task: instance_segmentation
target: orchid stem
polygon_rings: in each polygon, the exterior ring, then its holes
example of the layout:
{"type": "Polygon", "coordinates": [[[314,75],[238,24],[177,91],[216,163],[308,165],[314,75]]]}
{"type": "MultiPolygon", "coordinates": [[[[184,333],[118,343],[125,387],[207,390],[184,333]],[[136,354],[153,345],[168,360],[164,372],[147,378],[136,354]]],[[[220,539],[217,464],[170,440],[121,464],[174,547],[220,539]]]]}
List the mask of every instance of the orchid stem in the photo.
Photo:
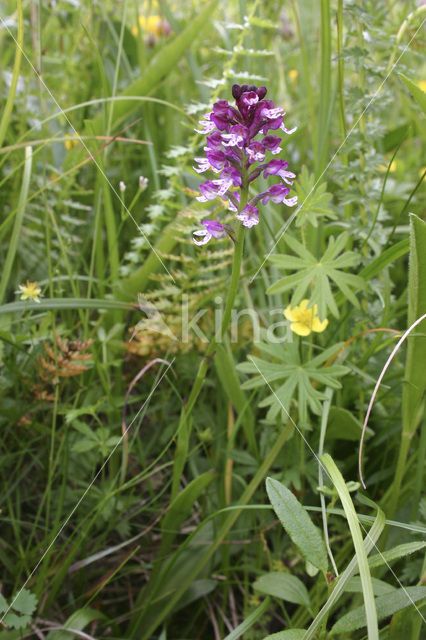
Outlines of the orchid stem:
{"type": "MultiPolygon", "coordinates": [[[[219,339],[213,337],[202,359],[189,396],[181,414],[179,427],[175,461],[173,472],[171,498],[172,501],[179,493],[180,481],[184,466],[186,462],[191,425],[190,420],[191,413],[201,391],[207,372],[210,358],[214,353],[218,342],[221,342],[226,333],[229,326],[236,297],[238,290],[244,245],[244,237],[245,227],[240,224],[237,234],[233,259],[231,278],[224,312],[219,335],[219,339]]],[[[245,207],[247,200],[247,193],[242,192],[240,209],[245,207]]]]}

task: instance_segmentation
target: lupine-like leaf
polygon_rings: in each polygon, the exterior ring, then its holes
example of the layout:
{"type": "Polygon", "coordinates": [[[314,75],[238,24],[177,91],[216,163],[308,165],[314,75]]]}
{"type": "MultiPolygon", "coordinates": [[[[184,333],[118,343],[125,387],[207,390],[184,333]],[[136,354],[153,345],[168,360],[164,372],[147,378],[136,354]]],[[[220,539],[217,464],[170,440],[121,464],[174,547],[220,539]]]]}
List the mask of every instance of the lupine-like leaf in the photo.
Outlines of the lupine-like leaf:
{"type": "Polygon", "coordinates": [[[320,414],[322,407],[321,403],[324,398],[323,392],[319,391],[314,385],[319,384],[336,389],[340,388],[342,384],[336,379],[348,373],[349,369],[342,365],[335,364],[326,367],[322,366],[339,348],[339,344],[334,345],[311,360],[302,363],[296,343],[286,343],[277,348],[277,344],[271,345],[262,342],[257,344],[257,348],[266,355],[278,362],[272,362],[258,357],[250,356],[249,361],[238,365],[236,369],[247,374],[255,374],[252,378],[242,384],[242,389],[251,389],[265,385],[272,393],[259,403],[260,407],[270,406],[266,419],[273,421],[281,410],[284,416],[290,412],[291,403],[295,397],[298,401],[299,420],[303,425],[307,422],[308,407],[316,416],[320,414]],[[270,384],[282,380],[286,381],[277,387],[270,384]]]}
{"type": "Polygon", "coordinates": [[[353,267],[359,262],[359,257],[355,252],[349,251],[342,253],[346,244],[348,237],[347,233],[343,233],[336,238],[331,237],[327,248],[320,261],[298,241],[288,235],[284,237],[288,245],[296,255],[292,256],[284,255],[272,255],[269,260],[278,267],[284,270],[297,270],[294,274],[283,277],[268,288],[267,293],[274,294],[292,290],[291,306],[296,306],[306,295],[308,288],[313,287],[309,297],[311,306],[318,304],[318,313],[321,320],[325,318],[329,309],[336,318],[340,315],[331,288],[331,282],[335,283],[345,297],[353,304],[358,307],[358,302],[352,289],[364,289],[366,285],[364,280],[359,276],[345,272],[341,269],[353,267]]]}
{"type": "Polygon", "coordinates": [[[317,228],[318,222],[321,218],[328,218],[332,219],[336,218],[336,214],[331,208],[330,202],[332,198],[332,194],[326,191],[327,185],[325,182],[315,186],[315,175],[310,175],[304,165],[295,185],[295,189],[298,196],[298,203],[300,207],[297,213],[296,221],[296,226],[301,226],[308,222],[317,228]]]}

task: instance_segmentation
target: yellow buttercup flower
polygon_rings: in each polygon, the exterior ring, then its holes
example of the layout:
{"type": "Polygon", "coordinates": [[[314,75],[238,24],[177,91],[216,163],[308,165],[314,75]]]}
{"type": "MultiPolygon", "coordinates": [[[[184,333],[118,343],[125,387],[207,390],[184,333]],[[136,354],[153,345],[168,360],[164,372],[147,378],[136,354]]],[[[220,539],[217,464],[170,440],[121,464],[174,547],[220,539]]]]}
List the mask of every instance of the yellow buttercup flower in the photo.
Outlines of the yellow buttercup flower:
{"type": "MultiPolygon", "coordinates": [[[[153,15],[146,17],[144,15],[140,15],[138,20],[140,29],[154,36],[158,37],[162,35],[168,35],[170,32],[170,27],[167,21],[159,15],[153,15]]],[[[131,30],[132,34],[136,37],[138,33],[138,28],[135,24],[131,30]]]]}
{"type": "Polygon", "coordinates": [[[27,279],[26,284],[19,285],[19,290],[15,293],[21,294],[20,297],[21,300],[33,300],[34,302],[39,303],[41,294],[41,289],[36,282],[31,282],[27,279]]]}
{"type": "Polygon", "coordinates": [[[426,92],[426,80],[421,80],[423,81],[419,81],[418,84],[419,88],[424,92],[426,92]]]}
{"type": "Polygon", "coordinates": [[[74,137],[72,137],[68,134],[65,134],[65,138],[66,138],[64,142],[65,147],[67,150],[71,150],[72,148],[78,144],[78,138],[74,137]]]}
{"type": "Polygon", "coordinates": [[[298,78],[299,73],[297,69],[290,69],[288,73],[290,81],[292,82],[296,82],[298,78]]]}
{"type": "Polygon", "coordinates": [[[328,324],[328,318],[321,321],[318,316],[318,307],[315,303],[312,307],[308,308],[309,300],[305,299],[299,305],[293,308],[289,306],[284,310],[284,316],[291,322],[290,327],[293,332],[301,336],[308,336],[312,331],[317,332],[323,332],[326,328],[328,324]]]}
{"type": "MultiPolygon", "coordinates": [[[[396,171],[397,167],[397,161],[395,160],[393,160],[390,165],[389,170],[389,172],[393,172],[396,171]]],[[[388,169],[388,165],[382,164],[378,166],[378,170],[382,172],[386,172],[388,169]]]]}

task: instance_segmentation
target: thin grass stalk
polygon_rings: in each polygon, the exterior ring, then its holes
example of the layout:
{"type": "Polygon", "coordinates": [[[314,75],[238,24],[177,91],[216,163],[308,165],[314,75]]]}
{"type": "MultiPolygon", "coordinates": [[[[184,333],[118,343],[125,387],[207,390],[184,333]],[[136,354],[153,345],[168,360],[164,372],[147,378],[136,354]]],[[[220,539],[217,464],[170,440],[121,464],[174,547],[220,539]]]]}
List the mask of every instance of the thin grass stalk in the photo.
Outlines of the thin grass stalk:
{"type": "MultiPolygon", "coordinates": [[[[348,581],[356,572],[358,567],[358,557],[355,555],[335,583],[331,594],[324,605],[310,625],[302,639],[303,640],[311,640],[316,637],[317,631],[324,623],[328,617],[331,611],[344,592],[348,581]]],[[[385,517],[383,511],[378,508],[376,517],[370,530],[364,538],[365,552],[367,556],[376,544],[385,526],[385,517]]]]}
{"type": "MultiPolygon", "coordinates": [[[[123,42],[125,27],[125,22],[127,10],[127,0],[124,0],[123,5],[122,12],[121,25],[119,39],[118,48],[114,73],[113,84],[111,92],[111,97],[115,97],[117,89],[118,82],[118,78],[120,69],[121,58],[123,50],[123,42]]],[[[111,102],[108,110],[108,114],[106,130],[106,136],[110,135],[112,124],[113,118],[114,102],[111,102]]],[[[105,149],[105,156],[107,152],[107,148],[105,149]]]]}
{"type": "Polygon", "coordinates": [[[30,182],[32,165],[32,147],[25,148],[25,160],[24,169],[17,209],[16,210],[14,225],[4,265],[0,282],[0,304],[2,303],[7,289],[12,272],[12,269],[19,241],[19,238],[24,216],[30,182]]]}
{"type": "Polygon", "coordinates": [[[296,29],[300,45],[303,74],[305,82],[305,88],[307,100],[309,106],[311,135],[313,150],[313,155],[316,159],[318,152],[318,142],[317,121],[315,107],[315,101],[312,89],[311,80],[311,72],[310,74],[311,65],[308,58],[308,55],[302,30],[299,17],[298,4],[293,0],[292,1],[292,6],[296,29]]]}
{"type": "Polygon", "coordinates": [[[358,563],[363,593],[367,624],[368,640],[379,640],[378,622],[373,589],[366,551],[364,546],[360,527],[350,494],[347,488],[342,475],[329,454],[324,454],[320,459],[329,474],[338,493],[345,513],[352,538],[358,563]]]}
{"type": "Polygon", "coordinates": [[[10,87],[8,95],[0,123],[0,148],[2,146],[9,124],[13,108],[16,92],[20,69],[21,64],[23,43],[24,35],[22,1],[21,0],[17,0],[17,5],[18,25],[16,45],[16,51],[10,87]]]}
{"type": "Polygon", "coordinates": [[[317,153],[315,157],[315,174],[317,179],[324,169],[326,164],[328,154],[329,142],[329,130],[330,120],[329,115],[332,104],[331,79],[331,35],[330,12],[330,4],[329,0],[321,0],[321,27],[320,52],[321,58],[319,111],[317,132],[318,136],[317,153]]]}
{"type": "MultiPolygon", "coordinates": [[[[323,405],[318,453],[318,459],[324,452],[324,447],[328,418],[333,392],[332,388],[327,388],[325,392],[326,398],[323,405]]],[[[340,575],[339,574],[333,554],[331,550],[328,531],[327,514],[324,494],[320,491],[320,498],[323,527],[324,537],[327,551],[336,577],[340,575]]],[[[318,480],[320,488],[324,484],[323,475],[323,468],[320,463],[318,466],[318,480]]]]}

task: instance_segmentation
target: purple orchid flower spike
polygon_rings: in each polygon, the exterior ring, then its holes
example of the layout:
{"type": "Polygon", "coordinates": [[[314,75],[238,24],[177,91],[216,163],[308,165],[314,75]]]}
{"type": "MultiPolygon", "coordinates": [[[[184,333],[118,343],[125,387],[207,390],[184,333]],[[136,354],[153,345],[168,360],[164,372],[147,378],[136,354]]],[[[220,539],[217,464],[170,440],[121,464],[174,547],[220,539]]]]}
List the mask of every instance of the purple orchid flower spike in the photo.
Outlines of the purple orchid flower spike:
{"type": "MultiPolygon", "coordinates": [[[[196,198],[201,202],[205,202],[220,198],[243,226],[249,228],[259,223],[259,211],[256,206],[261,201],[263,205],[270,201],[291,207],[297,203],[297,197],[287,197],[294,180],[296,175],[288,169],[288,161],[278,159],[267,159],[268,154],[280,154],[282,138],[270,132],[280,130],[287,135],[293,133],[297,128],[289,130],[284,125],[284,110],[274,105],[273,101],[265,98],[268,89],[251,85],[241,85],[234,84],[232,90],[235,106],[230,105],[227,100],[219,100],[213,106],[212,112],[205,114],[196,131],[206,135],[205,157],[196,157],[194,170],[200,174],[210,169],[218,176],[200,185],[201,195],[196,198]],[[274,185],[249,199],[249,187],[262,173],[264,178],[270,175],[280,178],[282,182],[274,185]]],[[[231,234],[232,228],[215,220],[203,221],[204,229],[194,232],[194,242],[199,245],[205,244],[212,238],[221,238],[228,235],[235,241],[231,234]]]]}

